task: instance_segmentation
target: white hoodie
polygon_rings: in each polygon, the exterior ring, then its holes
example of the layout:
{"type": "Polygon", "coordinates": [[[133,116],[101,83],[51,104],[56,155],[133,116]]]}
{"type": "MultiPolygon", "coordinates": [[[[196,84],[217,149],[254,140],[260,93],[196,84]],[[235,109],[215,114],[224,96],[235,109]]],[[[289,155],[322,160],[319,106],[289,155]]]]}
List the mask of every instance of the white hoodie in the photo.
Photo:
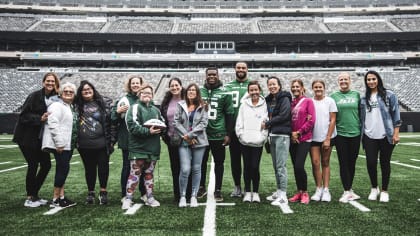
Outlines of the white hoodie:
{"type": "Polygon", "coordinates": [[[264,97],[260,95],[258,103],[254,106],[252,103],[251,97],[248,95],[243,101],[239,109],[238,117],[237,117],[235,130],[239,140],[241,144],[248,146],[255,147],[262,147],[267,138],[268,134],[268,129],[261,129],[261,125],[264,121],[268,120],[268,115],[267,106],[264,97]]]}

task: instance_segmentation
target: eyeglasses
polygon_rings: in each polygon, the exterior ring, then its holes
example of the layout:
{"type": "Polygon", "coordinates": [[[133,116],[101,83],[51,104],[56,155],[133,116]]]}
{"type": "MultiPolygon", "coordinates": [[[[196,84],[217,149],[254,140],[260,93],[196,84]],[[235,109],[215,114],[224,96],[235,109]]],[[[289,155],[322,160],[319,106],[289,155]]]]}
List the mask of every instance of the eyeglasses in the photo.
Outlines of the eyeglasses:
{"type": "Polygon", "coordinates": [[[81,91],[89,91],[93,89],[89,87],[88,87],[86,88],[85,88],[81,91]]]}
{"type": "Polygon", "coordinates": [[[64,90],[63,93],[72,94],[74,94],[74,91],[66,90],[64,90]]]}

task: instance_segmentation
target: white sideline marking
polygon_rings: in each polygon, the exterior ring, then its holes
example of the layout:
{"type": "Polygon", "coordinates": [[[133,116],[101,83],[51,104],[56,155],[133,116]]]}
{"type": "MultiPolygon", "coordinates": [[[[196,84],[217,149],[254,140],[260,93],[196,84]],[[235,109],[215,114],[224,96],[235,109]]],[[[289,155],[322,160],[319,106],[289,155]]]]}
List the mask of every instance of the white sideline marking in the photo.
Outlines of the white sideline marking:
{"type": "MultiPolygon", "coordinates": [[[[0,170],[0,173],[6,172],[14,170],[19,169],[26,167],[27,167],[27,164],[20,166],[7,169],[3,170],[0,170]]],[[[77,164],[81,162],[77,161],[75,162],[69,164],[77,164]]],[[[76,154],[71,157],[78,156],[79,156],[79,154],[76,154]]],[[[54,162],[55,160],[56,159],[51,159],[51,162],[54,162]]],[[[5,163],[0,163],[0,164],[4,164],[8,162],[3,162],[5,163]]]]}
{"type": "Polygon", "coordinates": [[[75,164],[79,164],[81,162],[78,161],[73,162],[69,163],[72,165],[75,164]]]}
{"type": "Polygon", "coordinates": [[[53,208],[52,208],[48,211],[43,214],[44,215],[53,215],[66,208],[60,207],[55,207],[53,208]]]}
{"type": "Polygon", "coordinates": [[[207,193],[207,199],[205,212],[204,221],[204,225],[202,230],[203,232],[203,236],[215,236],[216,234],[216,220],[215,222],[216,214],[216,203],[214,198],[215,178],[214,169],[214,165],[213,156],[212,158],[210,172],[209,171],[210,175],[208,186],[207,193]]]}
{"type": "Polygon", "coordinates": [[[350,204],[356,208],[363,212],[370,212],[371,210],[363,205],[356,201],[349,201],[349,205],[350,204]]]}
{"type": "Polygon", "coordinates": [[[144,205],[142,204],[135,204],[129,208],[124,214],[127,215],[133,215],[144,205]]]}
{"type": "Polygon", "coordinates": [[[0,170],[0,174],[1,173],[9,171],[18,169],[23,168],[28,166],[25,164],[26,165],[11,168],[3,170],[0,170]]]}
{"type": "Polygon", "coordinates": [[[292,209],[290,208],[289,204],[285,203],[281,203],[279,206],[283,213],[284,214],[290,214],[294,213],[292,209]]]}
{"type": "MultiPolygon", "coordinates": [[[[216,203],[216,206],[234,206],[237,204],[233,203],[225,203],[221,202],[223,203],[216,203]]],[[[198,203],[199,206],[205,206],[208,204],[206,203],[198,203]]],[[[187,205],[189,205],[188,203],[187,205]]]]}
{"type": "MultiPolygon", "coordinates": [[[[397,165],[408,167],[416,169],[420,169],[420,167],[407,164],[401,163],[397,160],[395,161],[390,161],[390,163],[397,165]]],[[[363,155],[359,155],[359,157],[365,158],[367,157],[363,155]]]]}
{"type": "Polygon", "coordinates": [[[420,160],[418,159],[410,159],[411,161],[420,162],[420,160]]]}
{"type": "Polygon", "coordinates": [[[113,164],[115,162],[109,162],[109,164],[113,164]]]}
{"type": "Polygon", "coordinates": [[[17,145],[0,145],[0,149],[5,149],[16,148],[19,146],[17,145]]]}
{"type": "Polygon", "coordinates": [[[4,164],[8,164],[13,162],[11,161],[7,161],[5,162],[0,162],[0,165],[4,164]]]}

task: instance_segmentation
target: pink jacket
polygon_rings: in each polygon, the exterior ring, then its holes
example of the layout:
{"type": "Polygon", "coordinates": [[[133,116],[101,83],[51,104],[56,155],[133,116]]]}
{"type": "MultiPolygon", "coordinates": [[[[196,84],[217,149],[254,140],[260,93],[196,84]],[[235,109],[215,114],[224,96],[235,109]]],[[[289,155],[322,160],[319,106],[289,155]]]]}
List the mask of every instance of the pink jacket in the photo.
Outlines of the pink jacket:
{"type": "Polygon", "coordinates": [[[292,124],[292,132],[299,131],[300,135],[299,142],[304,142],[311,141],[312,137],[312,133],[316,118],[316,114],[314,105],[312,99],[308,98],[304,96],[294,99],[291,104],[292,124]]]}

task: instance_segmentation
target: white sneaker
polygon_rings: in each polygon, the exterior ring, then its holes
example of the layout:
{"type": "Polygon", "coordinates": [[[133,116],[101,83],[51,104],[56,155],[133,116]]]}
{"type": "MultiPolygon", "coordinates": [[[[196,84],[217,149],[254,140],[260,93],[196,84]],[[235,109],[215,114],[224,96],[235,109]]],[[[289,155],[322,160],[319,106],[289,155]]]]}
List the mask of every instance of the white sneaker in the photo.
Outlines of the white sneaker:
{"type": "Polygon", "coordinates": [[[379,201],[382,202],[389,202],[389,196],[388,192],[387,192],[384,191],[380,192],[380,197],[379,201]]]}
{"type": "Polygon", "coordinates": [[[243,199],[243,202],[252,202],[252,196],[251,192],[246,192],[243,199]]]}
{"type": "Polygon", "coordinates": [[[277,191],[275,192],[273,192],[272,195],[271,195],[267,197],[266,196],[266,200],[271,201],[273,201],[277,199],[278,197],[277,191]]]}
{"type": "Polygon", "coordinates": [[[331,200],[331,195],[328,188],[325,188],[321,191],[323,191],[322,194],[321,201],[326,202],[330,202],[331,200]]]}
{"type": "Polygon", "coordinates": [[[282,204],[288,204],[288,200],[286,194],[283,195],[285,196],[279,196],[278,198],[271,202],[271,205],[276,206],[280,206],[282,204]]]}
{"type": "Polygon", "coordinates": [[[191,197],[190,202],[190,207],[198,207],[198,202],[196,197],[191,197]]]}
{"type": "Polygon", "coordinates": [[[344,191],[344,192],[340,199],[339,198],[339,202],[343,203],[347,203],[352,200],[353,200],[353,197],[351,192],[349,191],[344,191]]]}
{"type": "Polygon", "coordinates": [[[150,197],[150,199],[149,197],[145,203],[145,205],[152,207],[159,207],[160,205],[159,201],[157,201],[154,197],[150,197]]]}
{"type": "Polygon", "coordinates": [[[181,208],[188,206],[187,205],[186,198],[185,197],[181,197],[179,201],[178,207],[179,206],[181,208]]]}
{"type": "Polygon", "coordinates": [[[351,197],[352,199],[350,200],[356,200],[360,199],[360,196],[355,193],[352,189],[350,189],[351,197]]]}
{"type": "Polygon", "coordinates": [[[375,201],[376,201],[380,193],[379,189],[377,187],[375,188],[371,188],[371,191],[368,197],[368,200],[375,201]]]}
{"type": "Polygon", "coordinates": [[[133,204],[132,200],[126,197],[124,197],[124,199],[122,201],[122,205],[121,209],[124,210],[125,210],[129,209],[132,205],[133,204]]]}
{"type": "Polygon", "coordinates": [[[145,195],[142,195],[140,199],[145,203],[146,203],[147,199],[147,194],[143,194],[145,195]]]}
{"type": "Polygon", "coordinates": [[[311,200],[316,201],[320,201],[323,194],[322,188],[316,188],[315,194],[311,197],[311,200]]]}
{"type": "Polygon", "coordinates": [[[255,202],[260,203],[261,202],[259,194],[257,192],[253,192],[252,195],[252,202],[255,202]]]}
{"type": "Polygon", "coordinates": [[[235,186],[234,189],[230,195],[232,197],[238,197],[238,198],[242,197],[242,191],[240,186],[235,186]]]}
{"type": "Polygon", "coordinates": [[[35,208],[41,206],[41,203],[38,201],[33,201],[29,199],[28,199],[24,202],[24,206],[26,207],[35,208]]]}

